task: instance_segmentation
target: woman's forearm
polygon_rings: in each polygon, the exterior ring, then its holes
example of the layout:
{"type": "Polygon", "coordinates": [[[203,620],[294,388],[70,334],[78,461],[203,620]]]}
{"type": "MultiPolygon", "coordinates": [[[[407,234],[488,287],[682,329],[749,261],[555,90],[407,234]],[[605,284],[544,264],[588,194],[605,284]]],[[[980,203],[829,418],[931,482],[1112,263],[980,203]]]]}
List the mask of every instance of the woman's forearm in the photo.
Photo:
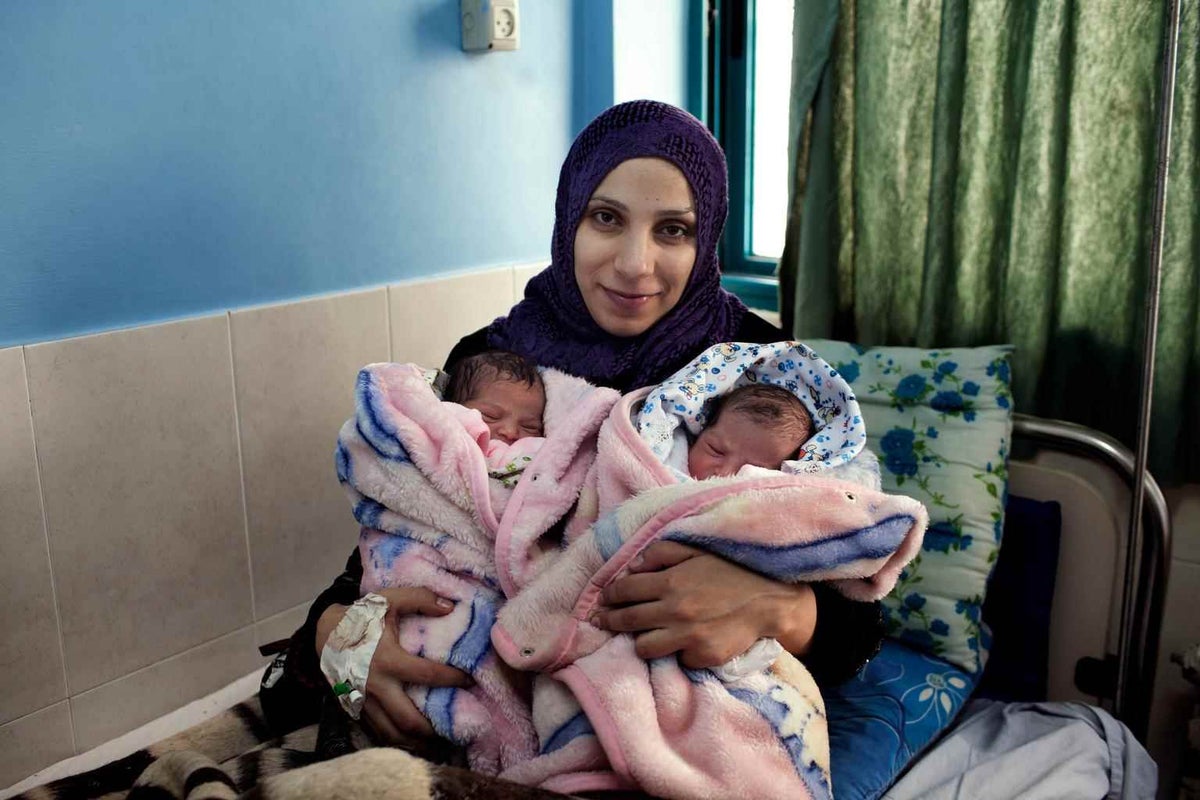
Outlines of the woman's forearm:
{"type": "Polygon", "coordinates": [[[816,628],[818,611],[815,592],[809,585],[797,585],[787,595],[780,598],[776,605],[773,627],[775,631],[774,636],[787,651],[799,657],[804,657],[809,653],[816,628]]]}
{"type": "Polygon", "coordinates": [[[878,653],[884,636],[881,604],[877,602],[861,602],[850,600],[826,584],[812,584],[812,591],[816,610],[813,629],[806,653],[796,653],[822,685],[836,684],[853,677],[878,653]]]}
{"type": "Polygon", "coordinates": [[[349,606],[335,603],[326,608],[317,620],[315,628],[314,645],[313,649],[319,656],[330,635],[342,620],[349,606]]]}
{"type": "MultiPolygon", "coordinates": [[[[361,558],[356,547],[347,561],[345,570],[313,601],[305,622],[293,635],[289,648],[288,669],[296,674],[301,682],[312,685],[324,685],[319,667],[319,651],[317,647],[318,633],[323,618],[327,623],[331,619],[325,614],[334,606],[348,606],[358,598],[362,572],[361,558]]],[[[323,632],[327,636],[332,627],[323,632]]]]}

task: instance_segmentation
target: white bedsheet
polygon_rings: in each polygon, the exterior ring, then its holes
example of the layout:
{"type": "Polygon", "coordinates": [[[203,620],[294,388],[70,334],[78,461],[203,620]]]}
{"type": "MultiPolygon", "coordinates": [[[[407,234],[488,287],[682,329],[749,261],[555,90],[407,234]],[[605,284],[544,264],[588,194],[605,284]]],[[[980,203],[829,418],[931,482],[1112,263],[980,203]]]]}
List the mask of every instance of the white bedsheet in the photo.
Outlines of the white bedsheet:
{"type": "Polygon", "coordinates": [[[1078,702],[1004,703],[986,700],[971,700],[946,736],[916,761],[910,770],[882,796],[888,800],[1010,800],[1071,800],[1075,798],[1125,800],[1154,798],[1157,786],[1157,766],[1128,729],[1105,711],[1078,702]]]}

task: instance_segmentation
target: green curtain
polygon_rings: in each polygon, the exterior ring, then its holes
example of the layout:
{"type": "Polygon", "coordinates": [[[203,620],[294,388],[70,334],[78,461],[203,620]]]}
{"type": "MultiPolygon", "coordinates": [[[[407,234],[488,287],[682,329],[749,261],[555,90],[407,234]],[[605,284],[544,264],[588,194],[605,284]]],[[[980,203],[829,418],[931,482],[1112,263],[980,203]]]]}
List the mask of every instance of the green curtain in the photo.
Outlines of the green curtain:
{"type": "MultiPolygon", "coordinates": [[[[1014,343],[1014,395],[1017,410],[1094,426],[1132,444],[1137,422],[1146,280],[1152,216],[1159,68],[1163,50],[1164,3],[1136,0],[965,2],[958,0],[798,0],[795,5],[791,166],[793,184],[786,245],[779,269],[784,326],[799,338],[830,337],[871,345],[962,346],[1014,343]]],[[[1200,0],[1183,0],[1151,448],[1151,470],[1160,481],[1200,480],[1200,130],[1197,123],[1200,0]]]]}

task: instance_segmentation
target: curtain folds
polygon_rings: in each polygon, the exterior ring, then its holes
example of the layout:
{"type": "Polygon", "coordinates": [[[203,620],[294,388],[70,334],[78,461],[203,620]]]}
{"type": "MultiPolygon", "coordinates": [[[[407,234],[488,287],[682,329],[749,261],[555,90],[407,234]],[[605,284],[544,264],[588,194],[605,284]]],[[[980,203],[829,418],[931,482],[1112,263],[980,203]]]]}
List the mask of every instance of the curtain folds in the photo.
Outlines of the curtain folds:
{"type": "MultiPolygon", "coordinates": [[[[897,3],[814,0],[796,3],[793,58],[792,197],[780,278],[784,322],[798,338],[831,337],[872,345],[961,346],[1013,342],[1016,409],[1093,426],[1132,444],[1135,435],[1155,162],[1155,116],[1164,24],[1162,3],[1116,1],[963,3],[953,0],[897,3]]],[[[1200,132],[1197,125],[1200,0],[1184,0],[1169,191],[1150,467],[1160,481],[1200,480],[1200,132]]]]}

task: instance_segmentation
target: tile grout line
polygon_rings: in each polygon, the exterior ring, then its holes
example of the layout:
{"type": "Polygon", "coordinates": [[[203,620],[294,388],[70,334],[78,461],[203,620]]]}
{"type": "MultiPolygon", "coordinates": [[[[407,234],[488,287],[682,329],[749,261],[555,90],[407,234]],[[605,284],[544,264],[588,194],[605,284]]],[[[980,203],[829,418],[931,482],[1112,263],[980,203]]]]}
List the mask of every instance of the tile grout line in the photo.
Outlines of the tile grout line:
{"type": "Polygon", "coordinates": [[[203,641],[136,668],[129,672],[109,679],[80,693],[81,696],[98,690],[145,673],[156,667],[162,666],[167,662],[194,654],[214,645],[222,640],[232,638],[244,633],[249,633],[252,641],[256,643],[255,635],[258,623],[252,622],[240,626],[231,631],[215,635],[203,641]]]}
{"type": "MultiPolygon", "coordinates": [[[[231,631],[213,636],[197,644],[189,646],[150,663],[137,667],[131,671],[106,680],[79,693],[78,697],[88,694],[144,673],[169,661],[192,654],[225,639],[249,632],[253,641],[257,624],[252,622],[238,627],[231,631]]],[[[25,719],[63,702],[68,702],[70,698],[50,703],[50,704],[5,722],[2,727],[25,719]]],[[[270,616],[276,616],[294,609],[288,609],[270,616]]],[[[261,663],[266,664],[265,660],[261,663]]]]}
{"type": "Polygon", "coordinates": [[[250,595],[251,625],[258,623],[249,528],[247,491],[240,425],[240,412],[237,394],[237,380],[233,346],[232,319],[232,312],[227,311],[225,315],[227,324],[227,333],[235,429],[235,438],[237,450],[243,518],[243,529],[247,559],[247,569],[250,595]]]}
{"type": "Polygon", "coordinates": [[[46,551],[55,616],[62,667],[65,695],[64,699],[67,703],[72,752],[78,753],[73,707],[69,679],[62,618],[49,540],[49,525],[42,479],[42,472],[33,409],[28,366],[26,358],[26,346],[21,346],[22,370],[25,382],[27,406],[30,423],[30,428],[35,460],[35,469],[40,507],[43,523],[43,535],[46,551]]]}

